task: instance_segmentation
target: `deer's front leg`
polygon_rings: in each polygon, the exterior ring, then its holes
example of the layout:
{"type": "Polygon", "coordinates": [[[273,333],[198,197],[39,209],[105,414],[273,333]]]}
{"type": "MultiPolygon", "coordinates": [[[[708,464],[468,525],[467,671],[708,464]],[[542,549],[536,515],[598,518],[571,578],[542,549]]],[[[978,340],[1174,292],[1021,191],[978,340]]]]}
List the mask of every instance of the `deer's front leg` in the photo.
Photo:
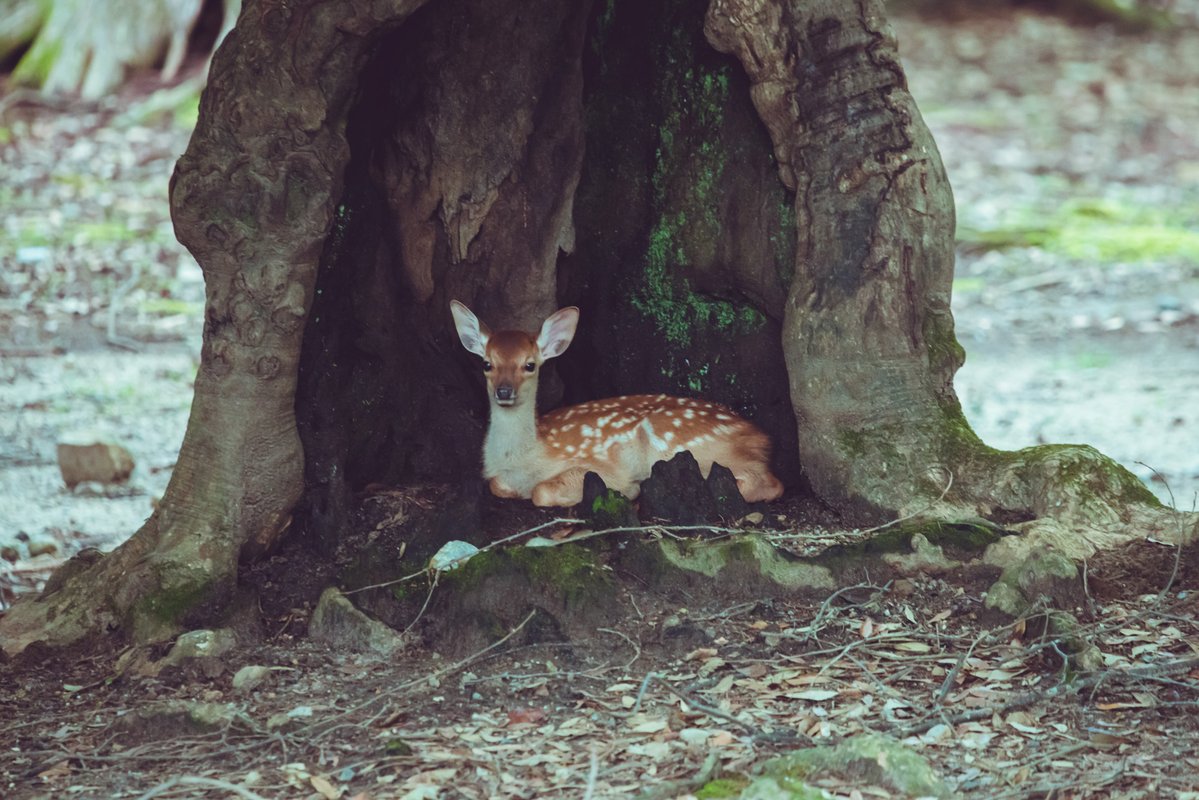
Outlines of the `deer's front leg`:
{"type": "Polygon", "coordinates": [[[488,482],[489,489],[494,496],[507,499],[518,499],[522,497],[520,493],[513,490],[503,483],[499,477],[493,477],[488,482]]]}
{"type": "Polygon", "coordinates": [[[582,502],[584,477],[589,470],[583,467],[576,467],[567,470],[550,479],[537,484],[533,489],[532,498],[534,504],[539,507],[558,506],[572,506],[582,502]]]}

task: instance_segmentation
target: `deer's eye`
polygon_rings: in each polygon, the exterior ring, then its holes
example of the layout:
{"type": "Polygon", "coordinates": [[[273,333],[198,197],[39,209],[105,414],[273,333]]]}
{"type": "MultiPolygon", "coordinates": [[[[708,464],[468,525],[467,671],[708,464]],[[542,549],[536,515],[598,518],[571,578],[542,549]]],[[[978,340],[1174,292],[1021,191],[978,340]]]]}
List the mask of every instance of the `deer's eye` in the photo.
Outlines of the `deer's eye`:
{"type": "Polygon", "coordinates": [[[484,361],[483,368],[484,372],[490,372],[493,367],[492,363],[489,361],[484,361]]]}
{"type": "Polygon", "coordinates": [[[524,366],[524,370],[529,373],[535,372],[536,367],[536,363],[529,361],[524,366]]]}

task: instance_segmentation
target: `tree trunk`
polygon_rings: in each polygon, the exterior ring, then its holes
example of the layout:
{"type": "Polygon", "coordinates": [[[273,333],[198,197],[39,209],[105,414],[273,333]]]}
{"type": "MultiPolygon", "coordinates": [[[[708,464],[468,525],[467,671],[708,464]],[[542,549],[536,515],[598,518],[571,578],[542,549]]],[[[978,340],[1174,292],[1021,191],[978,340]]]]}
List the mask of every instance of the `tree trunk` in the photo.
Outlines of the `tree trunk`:
{"type": "Polygon", "coordinates": [[[1097,536],[1178,524],[1131,475],[1088,448],[1037,448],[1012,454],[986,448],[966,425],[951,385],[962,358],[950,312],[953,200],[935,147],[909,94],[879,2],[785,4],[776,0],[610,0],[347,0],[341,3],[252,1],[216,59],[195,135],[173,178],[172,206],[177,232],[206,272],[208,298],[202,360],[191,419],[175,473],[158,512],[126,545],[38,601],[19,604],[0,624],[9,652],[40,638],[58,644],[116,626],[145,641],[221,615],[235,599],[238,558],[254,558],[290,527],[330,552],[349,522],[353,492],[372,482],[454,481],[476,475],[487,406],[476,361],[458,346],[447,309],[450,298],[465,301],[490,323],[532,329],[556,306],[576,303],[583,311],[582,333],[544,384],[546,404],[638,390],[697,394],[732,405],[761,423],[775,440],[777,470],[792,491],[812,491],[830,503],[888,514],[926,509],[935,516],[1026,520],[1033,533],[1067,530],[1064,550],[1093,548],[1097,536]]]}

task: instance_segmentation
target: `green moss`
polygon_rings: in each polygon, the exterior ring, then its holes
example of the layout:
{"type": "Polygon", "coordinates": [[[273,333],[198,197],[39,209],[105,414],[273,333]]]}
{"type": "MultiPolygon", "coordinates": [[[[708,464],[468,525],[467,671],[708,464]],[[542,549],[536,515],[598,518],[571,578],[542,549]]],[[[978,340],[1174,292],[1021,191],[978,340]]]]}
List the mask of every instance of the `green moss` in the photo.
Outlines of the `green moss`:
{"type": "Polygon", "coordinates": [[[413,755],[413,748],[405,741],[398,738],[387,739],[384,745],[384,752],[390,756],[408,756],[413,755]]]}
{"type": "Polygon", "coordinates": [[[1002,225],[986,228],[973,227],[963,221],[958,227],[957,238],[965,246],[983,250],[1036,247],[1077,259],[1101,263],[1123,263],[1153,260],[1174,260],[1192,262],[1199,260],[1199,208],[1184,205],[1165,208],[1144,206],[1107,199],[1077,198],[1066,202],[1054,209],[1030,207],[1012,212],[1002,225]]]}
{"type": "Polygon", "coordinates": [[[797,226],[794,204],[794,197],[786,192],[782,199],[776,206],[778,229],[771,237],[771,241],[778,256],[779,276],[784,286],[789,286],[794,278],[795,270],[797,226]]]}
{"type": "Polygon", "coordinates": [[[590,45],[594,53],[602,57],[605,51],[608,38],[612,28],[615,16],[616,0],[605,0],[603,8],[597,16],[590,45]]]}
{"type": "Polygon", "coordinates": [[[532,585],[552,586],[561,591],[568,609],[587,603],[598,593],[606,592],[611,582],[610,578],[597,567],[592,551],[580,545],[568,544],[554,547],[534,548],[518,548],[482,552],[474,556],[465,564],[447,575],[443,583],[456,585],[460,591],[469,591],[491,576],[513,571],[523,574],[532,585]]]}
{"type": "Polygon", "coordinates": [[[631,299],[634,308],[652,320],[670,343],[681,346],[691,345],[691,331],[702,326],[735,333],[756,330],[765,318],[754,309],[694,293],[685,274],[690,266],[713,263],[723,232],[718,213],[721,185],[726,166],[726,148],[722,139],[729,96],[729,66],[712,66],[696,56],[703,38],[696,25],[675,26],[663,54],[655,94],[662,115],[658,123],[655,163],[651,179],[655,219],[646,245],[642,283],[631,299]]]}
{"type": "Polygon", "coordinates": [[[607,489],[604,493],[595,497],[592,503],[588,522],[595,528],[599,530],[636,525],[637,521],[636,512],[630,500],[622,494],[612,489],[607,489]]]}
{"type": "Polygon", "coordinates": [[[720,800],[724,798],[734,798],[739,797],[742,791],[749,785],[750,781],[746,778],[738,776],[728,776],[711,781],[696,791],[695,796],[698,800],[720,800]]]}
{"type": "Polygon", "coordinates": [[[859,430],[854,430],[846,429],[839,432],[837,436],[838,445],[842,451],[852,459],[856,459],[865,456],[867,452],[866,437],[864,433],[859,430]]]}
{"type": "Polygon", "coordinates": [[[193,570],[194,577],[189,580],[180,581],[145,596],[134,605],[131,612],[131,628],[136,641],[142,642],[159,641],[178,631],[185,616],[202,604],[212,593],[214,582],[210,576],[205,576],[198,570],[193,570]]]}
{"type": "Polygon", "coordinates": [[[831,547],[812,560],[835,573],[861,568],[862,561],[890,554],[909,555],[914,552],[912,541],[917,535],[922,536],[932,547],[969,556],[980,554],[993,543],[1005,535],[1001,529],[982,520],[974,521],[948,522],[936,520],[912,520],[887,528],[868,539],[851,544],[831,547]]]}
{"type": "Polygon", "coordinates": [[[950,797],[952,793],[922,756],[892,740],[876,734],[861,734],[835,745],[808,748],[767,761],[763,766],[764,777],[774,779],[787,786],[787,781],[800,781],[796,788],[808,788],[801,781],[811,776],[830,776],[859,785],[864,783],[882,786],[901,796],[950,797]]]}
{"type": "Polygon", "coordinates": [[[1075,487],[1081,496],[1092,501],[1123,504],[1145,504],[1155,507],[1161,507],[1161,502],[1143,482],[1121,465],[1100,453],[1092,447],[1084,445],[1063,444],[1059,445],[1040,445],[1019,451],[1019,456],[1031,464],[1040,464],[1050,460],[1055,460],[1058,479],[1075,487]]]}
{"type": "Polygon", "coordinates": [[[985,284],[984,279],[977,277],[955,277],[952,283],[952,287],[954,295],[973,294],[979,292],[984,288],[985,284]]]}

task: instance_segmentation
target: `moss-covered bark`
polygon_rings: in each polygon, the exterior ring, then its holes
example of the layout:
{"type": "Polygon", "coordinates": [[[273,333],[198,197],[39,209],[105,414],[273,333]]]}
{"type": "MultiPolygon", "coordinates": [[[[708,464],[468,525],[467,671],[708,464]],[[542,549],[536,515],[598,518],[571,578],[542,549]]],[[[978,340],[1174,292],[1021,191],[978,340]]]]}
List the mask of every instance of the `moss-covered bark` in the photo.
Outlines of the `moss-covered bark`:
{"type": "Polygon", "coordinates": [[[358,74],[379,32],[405,19],[421,2],[357,0],[332,9],[325,4],[253,5],[214,62],[210,86],[202,98],[198,126],[172,180],[172,212],[177,234],[205,271],[207,298],[204,343],[189,424],[174,474],[156,514],[128,542],[39,601],[19,604],[0,623],[5,650],[17,652],[35,640],[64,645],[90,633],[119,629],[144,641],[165,638],[195,620],[217,617],[233,599],[239,554],[256,552],[287,529],[303,487],[303,456],[294,418],[300,346],[316,283],[317,262],[332,227],[348,155],[344,129],[358,74]]]}

